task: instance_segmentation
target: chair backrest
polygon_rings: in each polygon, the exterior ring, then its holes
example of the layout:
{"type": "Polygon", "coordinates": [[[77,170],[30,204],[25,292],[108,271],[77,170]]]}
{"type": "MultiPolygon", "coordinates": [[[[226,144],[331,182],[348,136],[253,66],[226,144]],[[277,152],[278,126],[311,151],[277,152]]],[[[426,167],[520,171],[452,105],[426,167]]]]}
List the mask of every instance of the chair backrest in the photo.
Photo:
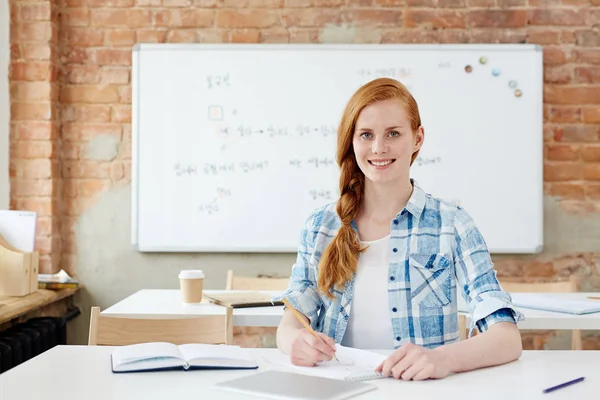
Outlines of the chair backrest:
{"type": "Polygon", "coordinates": [[[100,307],[92,307],[91,313],[88,345],[111,345],[116,346],[150,342],[168,342],[176,344],[196,343],[217,344],[233,344],[232,316],[232,307],[226,307],[225,315],[211,316],[198,316],[179,318],[143,318],[104,316],[100,314],[100,307]]]}
{"type": "Polygon", "coordinates": [[[507,280],[503,280],[500,282],[503,289],[508,292],[578,292],[578,282],[576,278],[572,276],[567,280],[552,282],[528,282],[507,280]]]}
{"type": "MultiPolygon", "coordinates": [[[[579,284],[576,276],[572,276],[567,280],[552,282],[519,282],[508,280],[503,280],[500,282],[503,289],[508,292],[557,292],[579,292],[579,284]]],[[[582,340],[583,342],[581,330],[572,330],[571,349],[574,350],[583,350],[582,340]]]]}
{"type": "Polygon", "coordinates": [[[286,290],[289,284],[289,278],[254,277],[239,276],[235,276],[233,270],[228,270],[226,286],[227,290],[286,290]]]}

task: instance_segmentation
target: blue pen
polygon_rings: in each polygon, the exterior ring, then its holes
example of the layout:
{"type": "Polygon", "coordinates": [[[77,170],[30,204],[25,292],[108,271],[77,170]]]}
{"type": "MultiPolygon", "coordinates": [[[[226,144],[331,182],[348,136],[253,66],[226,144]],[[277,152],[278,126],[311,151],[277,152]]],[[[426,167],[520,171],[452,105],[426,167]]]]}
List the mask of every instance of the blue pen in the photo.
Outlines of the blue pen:
{"type": "Polygon", "coordinates": [[[584,380],[584,377],[580,377],[580,378],[575,379],[543,390],[543,393],[548,393],[561,388],[580,382],[584,380]]]}

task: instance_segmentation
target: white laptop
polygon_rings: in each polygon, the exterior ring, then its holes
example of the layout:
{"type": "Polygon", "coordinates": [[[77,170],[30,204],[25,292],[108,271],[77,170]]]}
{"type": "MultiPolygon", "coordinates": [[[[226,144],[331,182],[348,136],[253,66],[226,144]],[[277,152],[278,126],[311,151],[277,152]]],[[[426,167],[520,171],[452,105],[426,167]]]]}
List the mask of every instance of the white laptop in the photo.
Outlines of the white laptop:
{"type": "Polygon", "coordinates": [[[375,385],[369,383],[341,380],[274,370],[269,370],[214,384],[213,388],[259,397],[265,399],[294,400],[343,400],[376,389],[375,385]]]}

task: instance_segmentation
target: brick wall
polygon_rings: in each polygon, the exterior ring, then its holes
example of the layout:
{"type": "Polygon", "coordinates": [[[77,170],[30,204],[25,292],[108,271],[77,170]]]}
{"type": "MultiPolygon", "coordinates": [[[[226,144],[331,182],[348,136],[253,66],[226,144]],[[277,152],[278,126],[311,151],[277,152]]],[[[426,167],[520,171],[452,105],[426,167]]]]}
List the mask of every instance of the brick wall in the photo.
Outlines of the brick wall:
{"type": "MultiPolygon", "coordinates": [[[[42,254],[42,272],[55,272],[59,267],[75,273],[76,245],[74,227],[77,218],[101,190],[130,181],[131,161],[131,46],[138,42],[277,42],[304,43],[334,42],[413,43],[537,43],[544,46],[545,112],[544,137],[546,194],[557,198],[558,207],[551,212],[573,215],[582,221],[596,219],[600,211],[600,0],[38,0],[9,0],[11,24],[10,90],[11,94],[10,155],[11,208],[34,209],[40,214],[37,245],[42,254]]],[[[576,244],[556,252],[546,252],[536,257],[495,257],[500,276],[557,279],[574,273],[581,276],[586,289],[600,288],[600,249],[580,251],[576,244]]],[[[534,344],[539,347],[548,336],[543,336],[534,344]]],[[[578,229],[576,220],[566,229],[578,229]]],[[[600,222],[588,229],[600,231],[600,222]]]]}

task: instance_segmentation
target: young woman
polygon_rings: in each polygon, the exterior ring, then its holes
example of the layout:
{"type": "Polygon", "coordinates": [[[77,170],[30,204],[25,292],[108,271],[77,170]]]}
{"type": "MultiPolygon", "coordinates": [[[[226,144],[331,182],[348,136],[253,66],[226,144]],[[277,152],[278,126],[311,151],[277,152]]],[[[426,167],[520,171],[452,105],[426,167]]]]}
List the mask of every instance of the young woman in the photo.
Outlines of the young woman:
{"type": "Polygon", "coordinates": [[[416,101],[402,84],[392,79],[382,78],[370,82],[358,89],[347,104],[338,130],[337,161],[340,168],[340,197],[337,202],[318,209],[307,218],[288,290],[282,296],[307,319],[321,339],[314,338],[287,309],[277,330],[277,345],[297,365],[311,366],[333,357],[336,343],[363,349],[396,349],[378,368],[384,375],[406,380],[442,378],[452,373],[505,363],[519,358],[522,350],[520,334],[515,322],[523,317],[512,307],[510,295],[500,288],[485,242],[473,221],[464,209],[426,194],[410,176],[410,168],[423,144],[424,134],[416,101]],[[457,294],[458,290],[469,304],[472,322],[467,340],[459,341],[457,314],[457,294]],[[470,337],[476,324],[482,334],[470,337]]]}

